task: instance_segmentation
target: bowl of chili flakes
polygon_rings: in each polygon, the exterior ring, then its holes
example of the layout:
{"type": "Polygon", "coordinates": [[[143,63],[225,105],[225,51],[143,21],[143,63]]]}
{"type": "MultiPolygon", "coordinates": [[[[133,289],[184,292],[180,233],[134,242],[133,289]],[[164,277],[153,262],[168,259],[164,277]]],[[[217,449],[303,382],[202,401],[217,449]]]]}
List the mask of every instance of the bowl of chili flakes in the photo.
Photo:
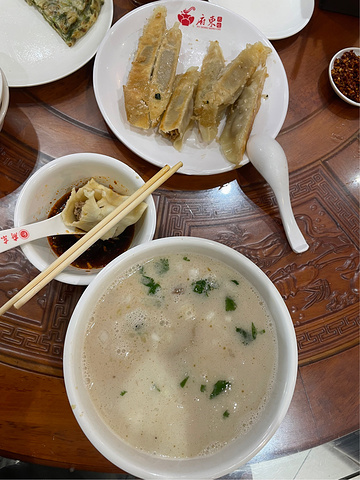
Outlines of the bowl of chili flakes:
{"type": "Polygon", "coordinates": [[[341,50],[334,55],[329,65],[329,77],[332,87],[338,96],[349,104],[360,107],[359,77],[360,57],[360,47],[349,47],[341,50]]]}

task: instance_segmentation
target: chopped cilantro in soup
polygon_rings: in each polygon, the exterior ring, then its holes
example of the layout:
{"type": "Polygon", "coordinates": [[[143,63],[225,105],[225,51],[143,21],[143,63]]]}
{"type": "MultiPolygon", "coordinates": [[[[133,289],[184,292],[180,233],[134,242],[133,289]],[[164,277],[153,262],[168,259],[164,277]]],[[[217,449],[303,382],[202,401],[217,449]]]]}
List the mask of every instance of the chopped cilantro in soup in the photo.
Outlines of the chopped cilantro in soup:
{"type": "Polygon", "coordinates": [[[152,258],[122,274],[103,296],[95,308],[88,328],[83,350],[83,376],[93,402],[108,426],[127,442],[144,451],[159,456],[175,458],[186,458],[212,453],[240,435],[246,435],[261,414],[268,397],[277,368],[277,345],[275,331],[271,317],[262,299],[246,279],[229,266],[203,255],[183,252],[152,258]]]}

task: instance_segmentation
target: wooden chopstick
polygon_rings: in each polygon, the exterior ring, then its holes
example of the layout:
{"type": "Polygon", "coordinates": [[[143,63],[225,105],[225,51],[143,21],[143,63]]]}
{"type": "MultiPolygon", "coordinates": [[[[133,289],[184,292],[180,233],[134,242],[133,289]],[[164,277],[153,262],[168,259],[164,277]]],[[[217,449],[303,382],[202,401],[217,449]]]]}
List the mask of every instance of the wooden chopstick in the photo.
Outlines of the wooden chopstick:
{"type": "Polygon", "coordinates": [[[170,177],[184,164],[179,162],[171,168],[167,165],[162,169],[133,194],[82,237],[71,247],[60,256],[42,272],[38,275],[13,297],[0,308],[0,316],[12,306],[18,309],[22,306],[77,258],[88,248],[100,238],[147,197],[170,177]]]}

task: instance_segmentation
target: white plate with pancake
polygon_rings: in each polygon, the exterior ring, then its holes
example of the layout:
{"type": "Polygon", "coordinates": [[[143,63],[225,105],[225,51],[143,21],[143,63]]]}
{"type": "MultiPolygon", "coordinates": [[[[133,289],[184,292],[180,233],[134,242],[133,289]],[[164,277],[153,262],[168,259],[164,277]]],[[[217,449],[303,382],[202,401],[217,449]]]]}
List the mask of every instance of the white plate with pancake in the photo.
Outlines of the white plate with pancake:
{"type": "Polygon", "coordinates": [[[227,8],[241,15],[247,19],[263,32],[269,40],[275,40],[289,37],[297,33],[303,29],[311,19],[314,9],[314,0],[270,0],[250,0],[208,0],[210,3],[227,8]]]}
{"type": "MultiPolygon", "coordinates": [[[[175,21],[181,20],[182,40],[177,73],[182,73],[190,66],[200,66],[211,40],[218,40],[227,62],[233,59],[249,43],[260,41],[272,49],[267,61],[268,75],[264,88],[264,98],[254,123],[252,133],[263,133],[275,138],[282,127],[287,112],[289,95],[287,77],[279,56],[264,34],[245,19],[221,7],[199,0],[171,0],[154,2],[135,9],[116,22],[107,34],[99,48],[95,58],[93,80],[95,95],[100,110],[109,127],[119,140],[140,157],[157,166],[162,167],[166,164],[172,166],[179,161],[183,161],[183,166],[178,172],[190,175],[211,175],[229,171],[237,167],[226,160],[220,150],[219,144],[215,140],[207,146],[202,142],[195,127],[187,136],[181,152],[177,151],[169,141],[153,130],[146,131],[133,127],[127,122],[124,103],[123,86],[126,82],[138,41],[144,26],[157,5],[165,5],[167,9],[167,26],[171,27],[175,21]]],[[[248,163],[246,154],[240,165],[248,163]]]]}
{"type": "Polygon", "coordinates": [[[25,87],[45,84],[62,78],[76,71],[90,60],[95,54],[98,47],[111,26],[113,15],[113,0],[105,0],[98,18],[96,22],[84,36],[78,40],[74,46],[69,47],[59,35],[33,6],[28,5],[25,0],[0,0],[0,66],[4,72],[10,87],[25,87]]]}

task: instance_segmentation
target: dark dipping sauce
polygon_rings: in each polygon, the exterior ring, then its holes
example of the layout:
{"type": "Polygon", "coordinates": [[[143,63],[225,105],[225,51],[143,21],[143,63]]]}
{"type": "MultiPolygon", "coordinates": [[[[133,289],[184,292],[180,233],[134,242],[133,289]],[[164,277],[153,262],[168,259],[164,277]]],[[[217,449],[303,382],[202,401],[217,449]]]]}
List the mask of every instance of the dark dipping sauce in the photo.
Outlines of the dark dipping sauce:
{"type": "MultiPolygon", "coordinates": [[[[134,236],[135,224],[129,226],[117,237],[106,240],[98,240],[73,262],[71,265],[82,269],[95,269],[104,267],[111,261],[129,248],[134,236]]],[[[51,248],[57,256],[61,255],[81,238],[84,235],[76,235],[68,234],[66,235],[59,235],[47,237],[51,248]]],[[[65,207],[67,201],[72,192],[68,192],[55,203],[50,212],[48,218],[52,217],[60,213],[65,207]]]]}

